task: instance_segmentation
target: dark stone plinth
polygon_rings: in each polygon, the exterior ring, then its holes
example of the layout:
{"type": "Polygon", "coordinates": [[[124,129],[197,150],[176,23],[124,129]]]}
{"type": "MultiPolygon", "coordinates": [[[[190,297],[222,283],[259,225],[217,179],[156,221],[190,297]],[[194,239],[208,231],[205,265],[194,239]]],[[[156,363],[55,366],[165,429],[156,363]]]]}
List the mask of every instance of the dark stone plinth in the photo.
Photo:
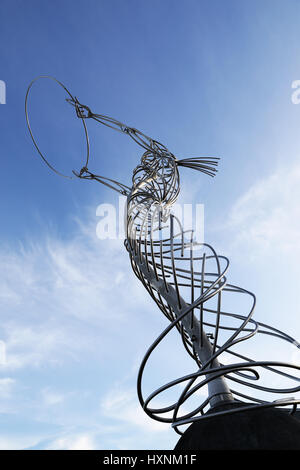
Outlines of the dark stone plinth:
{"type": "MultiPolygon", "coordinates": [[[[257,408],[247,411],[241,411],[225,415],[216,415],[208,419],[200,420],[192,423],[179,440],[174,450],[178,451],[189,450],[300,450],[300,421],[297,415],[291,415],[285,411],[274,408],[257,408]]],[[[241,403],[231,403],[214,409],[214,411],[224,411],[236,407],[241,407],[241,403]]],[[[207,414],[212,413],[211,409],[207,414]]]]}

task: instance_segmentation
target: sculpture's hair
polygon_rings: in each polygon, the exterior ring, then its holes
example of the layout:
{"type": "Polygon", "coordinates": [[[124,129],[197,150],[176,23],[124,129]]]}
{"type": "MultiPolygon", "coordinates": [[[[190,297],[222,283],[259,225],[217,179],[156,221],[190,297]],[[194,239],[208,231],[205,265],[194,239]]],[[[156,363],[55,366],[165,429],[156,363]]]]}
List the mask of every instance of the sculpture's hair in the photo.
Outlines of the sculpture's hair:
{"type": "Polygon", "coordinates": [[[216,172],[219,171],[215,168],[218,164],[219,159],[215,157],[194,157],[192,158],[187,158],[179,160],[177,160],[177,166],[182,167],[190,168],[196,170],[197,170],[210,176],[214,177],[216,172]]]}

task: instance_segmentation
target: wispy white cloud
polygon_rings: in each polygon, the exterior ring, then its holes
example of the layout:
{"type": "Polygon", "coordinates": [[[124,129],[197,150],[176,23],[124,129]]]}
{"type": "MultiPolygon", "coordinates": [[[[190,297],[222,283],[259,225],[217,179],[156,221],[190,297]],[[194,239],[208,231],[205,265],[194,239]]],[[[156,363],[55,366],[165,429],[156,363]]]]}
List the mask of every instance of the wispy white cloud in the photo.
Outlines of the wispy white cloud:
{"type": "Polygon", "coordinates": [[[0,397],[1,399],[6,398],[10,396],[12,391],[12,387],[14,386],[15,382],[15,380],[9,377],[4,377],[6,378],[0,378],[0,397]]]}
{"type": "MultiPolygon", "coordinates": [[[[111,331],[115,322],[125,322],[128,309],[142,299],[141,289],[137,282],[128,282],[133,277],[124,247],[120,241],[99,241],[95,235],[95,227],[85,227],[84,237],[80,230],[73,238],[67,241],[52,236],[20,247],[18,251],[12,249],[0,251],[0,291],[2,320],[0,334],[0,339],[6,343],[6,369],[32,365],[37,366],[47,361],[53,364],[61,362],[69,357],[76,358],[80,352],[87,351],[94,347],[96,339],[96,328],[111,331]],[[87,342],[83,333],[86,329],[92,336],[87,342]]],[[[97,347],[101,350],[101,342],[97,347]]]]}
{"type": "Polygon", "coordinates": [[[166,431],[166,424],[153,420],[144,413],[137,399],[136,391],[122,388],[115,387],[109,391],[108,394],[101,400],[100,409],[102,414],[110,418],[120,422],[124,422],[128,426],[135,426],[149,432],[166,431]]]}
{"type": "Polygon", "coordinates": [[[53,390],[52,390],[48,387],[44,389],[43,388],[42,393],[43,403],[47,406],[51,406],[63,403],[65,397],[64,396],[64,395],[53,390]]]}
{"type": "Polygon", "coordinates": [[[78,434],[60,437],[53,440],[46,444],[44,448],[47,450],[94,450],[98,448],[95,442],[93,434],[84,433],[86,434],[78,434]]]}
{"type": "Polygon", "coordinates": [[[19,434],[21,433],[17,433],[14,435],[9,436],[7,435],[1,435],[0,433],[0,450],[20,450],[28,448],[28,447],[33,445],[39,441],[39,437],[37,436],[32,435],[29,433],[25,433],[21,435],[19,434]]]}
{"type": "Polygon", "coordinates": [[[251,250],[252,256],[256,257],[262,254],[299,255],[300,249],[300,164],[289,166],[281,167],[265,178],[260,180],[246,191],[236,202],[232,208],[226,227],[231,233],[233,237],[233,243],[236,248],[243,246],[251,250]]]}

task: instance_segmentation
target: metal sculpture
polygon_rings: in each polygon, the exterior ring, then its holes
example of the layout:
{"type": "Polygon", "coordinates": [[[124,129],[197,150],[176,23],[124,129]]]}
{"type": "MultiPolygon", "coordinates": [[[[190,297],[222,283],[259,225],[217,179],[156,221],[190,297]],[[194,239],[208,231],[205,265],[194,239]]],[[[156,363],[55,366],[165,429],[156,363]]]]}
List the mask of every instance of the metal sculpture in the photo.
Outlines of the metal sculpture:
{"type": "MultiPolygon", "coordinates": [[[[290,336],[275,328],[254,320],[255,295],[247,290],[229,283],[226,276],[229,268],[229,259],[217,254],[213,247],[205,243],[195,242],[193,230],[184,230],[176,216],[171,213],[180,191],[179,167],[187,167],[211,176],[215,175],[218,159],[210,157],[190,158],[179,160],[162,144],[139,131],[110,117],[92,112],[90,108],[82,104],[66,88],[63,84],[54,79],[68,94],[67,102],[73,106],[84,127],[87,147],[86,160],[80,171],[72,173],[78,178],[97,181],[127,197],[126,228],[125,246],[128,252],[133,271],[170,323],[149,348],[141,364],[138,375],[137,386],[139,400],[145,412],[152,418],[162,422],[171,423],[176,432],[183,434],[178,427],[199,420],[212,418],[216,414],[228,414],[260,408],[289,406],[291,414],[295,412],[300,399],[291,397],[269,402],[228,386],[228,382],[254,390],[285,395],[300,392],[300,379],[297,373],[300,369],[298,365],[275,361],[256,361],[234,351],[233,346],[258,334],[272,336],[300,348],[300,344],[290,336]],[[86,121],[92,120],[128,135],[144,149],[140,164],[134,169],[131,186],[91,172],[89,168],[90,148],[86,121]],[[178,330],[185,348],[196,364],[197,371],[163,385],[144,399],[142,381],[145,367],[152,352],[174,327],[178,330]],[[246,314],[230,312],[223,308],[224,297],[240,294],[248,297],[251,303],[246,314]],[[155,396],[182,383],[183,388],[177,401],[166,407],[152,408],[151,403],[155,396]],[[191,412],[180,414],[181,406],[201,388],[208,385],[208,397],[191,412]],[[261,371],[268,371],[292,382],[288,388],[276,388],[260,384],[261,375],[261,371]],[[226,365],[221,361],[225,353],[237,358],[238,362],[226,365]],[[220,405],[234,403],[234,407],[220,411],[220,405]],[[220,336],[225,332],[229,337],[221,342],[220,336]],[[203,412],[210,405],[210,413],[203,412]]],[[[28,95],[36,79],[29,86],[26,96],[26,117],[29,130],[35,146],[45,163],[58,174],[64,176],[51,165],[40,150],[30,126],[28,112],[28,95]]]]}

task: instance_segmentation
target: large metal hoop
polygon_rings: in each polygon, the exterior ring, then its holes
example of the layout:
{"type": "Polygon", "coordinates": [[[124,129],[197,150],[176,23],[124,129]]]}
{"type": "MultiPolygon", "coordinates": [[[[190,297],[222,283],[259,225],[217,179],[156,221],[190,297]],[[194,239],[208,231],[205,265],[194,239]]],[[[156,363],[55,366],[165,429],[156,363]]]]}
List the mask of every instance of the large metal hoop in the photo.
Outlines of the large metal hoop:
{"type": "Polygon", "coordinates": [[[47,159],[37,143],[37,141],[34,137],[30,122],[28,108],[28,99],[30,91],[34,83],[43,78],[52,80],[64,89],[68,95],[71,102],[76,104],[78,102],[77,110],[80,114],[81,120],[83,125],[86,142],[86,151],[85,166],[87,167],[89,159],[90,150],[89,139],[87,128],[84,117],[80,112],[79,104],[78,101],[62,83],[53,77],[44,75],[46,76],[39,76],[32,80],[27,89],[25,100],[25,113],[27,126],[32,140],[34,145],[42,159],[49,168],[58,175],[69,179],[73,179],[73,177],[69,175],[64,174],[55,168],[50,163],[47,159]]]}

